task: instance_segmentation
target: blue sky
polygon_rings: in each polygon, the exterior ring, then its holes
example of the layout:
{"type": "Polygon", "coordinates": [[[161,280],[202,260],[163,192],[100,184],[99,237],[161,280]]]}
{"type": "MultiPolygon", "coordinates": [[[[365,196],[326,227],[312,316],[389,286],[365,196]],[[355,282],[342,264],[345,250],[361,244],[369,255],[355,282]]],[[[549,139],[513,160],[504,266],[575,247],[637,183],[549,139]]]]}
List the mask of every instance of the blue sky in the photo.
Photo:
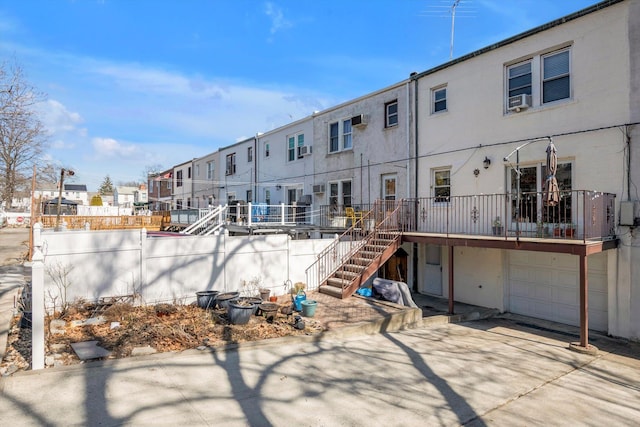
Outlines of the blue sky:
{"type": "MultiPolygon", "coordinates": [[[[41,107],[43,121],[50,132],[48,156],[55,164],[76,170],[75,181],[96,190],[107,174],[114,182],[141,181],[147,165],[173,166],[261,132],[265,132],[337,104],[388,86],[407,78],[412,71],[420,72],[449,60],[451,29],[450,7],[452,0],[0,0],[0,59],[6,61],[17,60],[23,67],[30,82],[49,96],[41,107]]],[[[455,21],[454,58],[597,3],[593,0],[460,0],[455,21]]]]}

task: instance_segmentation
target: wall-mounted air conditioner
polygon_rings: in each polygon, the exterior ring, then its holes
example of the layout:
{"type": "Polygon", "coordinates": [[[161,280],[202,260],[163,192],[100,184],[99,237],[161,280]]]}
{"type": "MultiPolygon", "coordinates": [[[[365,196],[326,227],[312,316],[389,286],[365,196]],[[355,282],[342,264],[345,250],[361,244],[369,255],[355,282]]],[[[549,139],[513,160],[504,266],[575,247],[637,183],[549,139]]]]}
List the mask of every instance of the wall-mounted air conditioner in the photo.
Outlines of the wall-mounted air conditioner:
{"type": "Polygon", "coordinates": [[[325,191],[325,185],[323,184],[318,184],[313,186],[313,192],[316,193],[324,193],[325,191]]]}
{"type": "Polygon", "coordinates": [[[361,115],[357,115],[351,118],[351,122],[352,126],[357,127],[361,127],[366,126],[366,123],[364,114],[359,114],[361,115]]]}
{"type": "Polygon", "coordinates": [[[525,94],[522,94],[514,96],[508,98],[508,111],[513,112],[519,112],[528,108],[532,106],[532,96],[525,94]]]}
{"type": "Polygon", "coordinates": [[[312,146],[301,146],[299,147],[298,148],[298,156],[303,156],[310,155],[312,152],[312,146]]]}

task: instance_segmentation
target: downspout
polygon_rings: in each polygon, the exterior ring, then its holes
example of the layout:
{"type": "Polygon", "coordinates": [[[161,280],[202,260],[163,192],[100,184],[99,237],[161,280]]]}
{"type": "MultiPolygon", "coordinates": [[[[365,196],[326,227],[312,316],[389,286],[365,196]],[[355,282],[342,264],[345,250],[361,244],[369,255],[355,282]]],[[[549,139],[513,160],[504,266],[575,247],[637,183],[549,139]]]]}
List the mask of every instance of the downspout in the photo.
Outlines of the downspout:
{"type": "MultiPolygon", "coordinates": [[[[414,224],[417,228],[418,220],[418,206],[417,202],[418,196],[418,185],[419,181],[418,174],[418,100],[418,82],[417,73],[413,72],[410,76],[414,83],[414,110],[413,114],[414,126],[414,133],[413,137],[414,143],[414,160],[415,164],[414,169],[414,199],[415,197],[414,206],[414,224]]],[[[413,255],[413,291],[418,292],[418,244],[414,242],[412,251],[413,255]]]]}

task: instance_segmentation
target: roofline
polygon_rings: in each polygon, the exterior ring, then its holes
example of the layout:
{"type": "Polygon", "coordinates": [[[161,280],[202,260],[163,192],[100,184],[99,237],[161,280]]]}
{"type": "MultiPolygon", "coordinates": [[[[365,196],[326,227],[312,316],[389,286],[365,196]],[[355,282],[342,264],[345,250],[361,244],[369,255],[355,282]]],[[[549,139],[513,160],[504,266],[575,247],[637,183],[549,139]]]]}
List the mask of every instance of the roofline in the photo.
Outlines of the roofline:
{"type": "Polygon", "coordinates": [[[415,80],[437,72],[478,56],[495,50],[549,29],[574,20],[595,12],[625,1],[626,0],[605,0],[581,10],[539,26],[501,41],[472,52],[454,60],[447,62],[422,72],[418,73],[412,73],[409,79],[415,80]]]}

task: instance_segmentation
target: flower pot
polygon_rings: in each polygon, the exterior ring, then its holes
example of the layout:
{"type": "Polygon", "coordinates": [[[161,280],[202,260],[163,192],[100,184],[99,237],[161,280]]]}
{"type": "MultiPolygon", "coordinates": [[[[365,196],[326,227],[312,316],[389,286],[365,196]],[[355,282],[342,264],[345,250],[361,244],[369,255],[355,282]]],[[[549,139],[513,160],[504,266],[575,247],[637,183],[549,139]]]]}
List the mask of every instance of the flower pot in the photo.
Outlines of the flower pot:
{"type": "Polygon", "coordinates": [[[218,294],[216,299],[218,307],[223,309],[227,309],[228,307],[229,302],[234,299],[237,299],[239,295],[239,292],[224,292],[226,293],[222,293],[218,294]]]}
{"type": "Polygon", "coordinates": [[[31,329],[32,327],[32,312],[30,311],[24,311],[22,314],[20,321],[19,327],[22,329],[31,329]]]}
{"type": "Polygon", "coordinates": [[[269,298],[269,302],[275,303],[276,301],[277,303],[277,296],[270,296],[269,298]]]}
{"type": "Polygon", "coordinates": [[[274,303],[264,302],[260,304],[259,309],[260,313],[269,321],[270,320],[272,321],[275,317],[279,308],[279,305],[274,303]]]}
{"type": "Polygon", "coordinates": [[[575,234],[575,229],[571,228],[567,228],[566,230],[565,228],[565,237],[569,238],[573,238],[575,234]]]}
{"type": "Polygon", "coordinates": [[[561,237],[563,234],[563,230],[561,228],[557,227],[558,228],[554,228],[554,237],[561,237]]]}
{"type": "Polygon", "coordinates": [[[216,302],[216,298],[220,291],[202,291],[200,292],[196,292],[197,300],[198,307],[205,309],[211,309],[215,308],[216,302]]]}
{"type": "Polygon", "coordinates": [[[252,314],[257,314],[258,308],[261,303],[262,303],[262,299],[259,297],[241,297],[236,300],[240,303],[244,303],[253,305],[253,310],[252,314]]]}
{"type": "Polygon", "coordinates": [[[503,227],[501,226],[492,226],[492,229],[493,235],[498,236],[503,235],[503,227]]]}
{"type": "Polygon", "coordinates": [[[269,299],[270,293],[270,289],[262,288],[259,290],[260,294],[260,298],[264,301],[268,301],[269,299]]]}
{"type": "Polygon", "coordinates": [[[316,309],[317,305],[317,302],[313,300],[305,300],[301,302],[302,310],[302,315],[305,317],[313,317],[315,314],[316,309]]]}
{"type": "Polygon", "coordinates": [[[236,301],[229,301],[227,308],[228,317],[231,324],[239,325],[243,325],[248,323],[252,314],[254,310],[254,304],[242,305],[236,301]]]}

